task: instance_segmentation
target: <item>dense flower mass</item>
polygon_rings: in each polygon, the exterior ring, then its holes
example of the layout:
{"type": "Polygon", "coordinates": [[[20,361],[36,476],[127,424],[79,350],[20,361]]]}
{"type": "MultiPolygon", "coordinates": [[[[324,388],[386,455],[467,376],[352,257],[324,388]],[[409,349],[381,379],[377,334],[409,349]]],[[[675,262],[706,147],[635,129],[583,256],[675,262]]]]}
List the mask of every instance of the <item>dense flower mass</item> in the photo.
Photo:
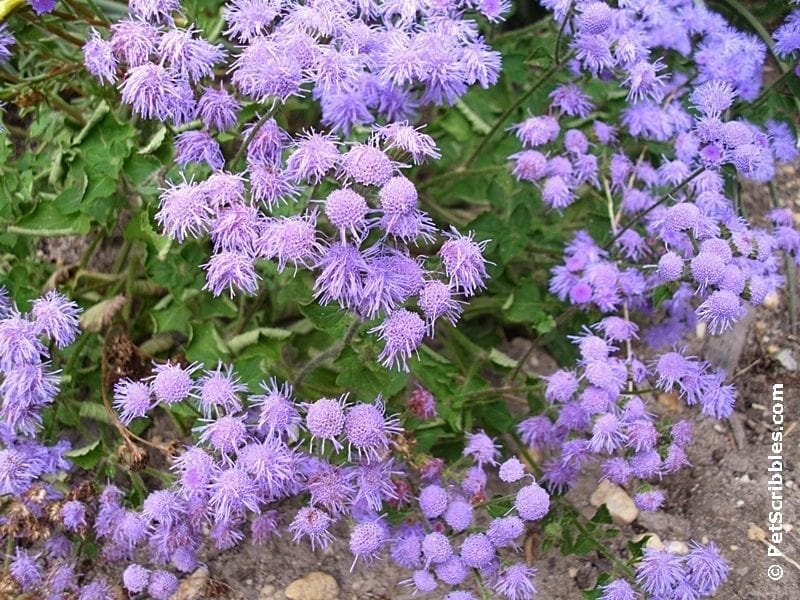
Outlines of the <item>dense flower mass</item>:
{"type": "Polygon", "coordinates": [[[114,24],[108,41],[94,33],[83,49],[87,69],[103,83],[119,82],[122,100],[140,117],[184,125],[198,116],[202,127],[175,135],[176,163],[200,176],[200,180],[174,182],[162,191],[157,219],[164,233],[178,241],[210,235],[214,252],[205,266],[208,291],[215,295],[256,294],[259,288],[259,261],[275,261],[280,269],[314,271],[316,299],[323,304],[333,303],[363,318],[384,320],[375,330],[385,342],[382,364],[403,368],[439,318],[454,323],[460,316],[462,301],[483,288],[487,275],[482,254],[486,243],[456,232],[443,235],[420,205],[415,184],[401,174],[406,167],[440,157],[434,139],[408,122],[428,105],[453,105],[473,84],[487,88],[496,82],[501,65],[500,54],[486,45],[474,16],[497,22],[508,9],[507,3],[414,4],[392,3],[382,6],[336,2],[274,4],[235,0],[225,6],[225,35],[236,51],[206,41],[197,29],[177,27],[172,17],[178,3],[131,5],[131,16],[114,24]],[[309,96],[320,105],[325,133],[311,129],[290,135],[271,114],[290,98],[309,96]],[[226,158],[218,138],[235,132],[243,106],[255,103],[268,106],[264,114],[243,125],[237,154],[226,158]],[[439,257],[417,257],[416,247],[433,243],[444,239],[439,257]],[[314,196],[323,181],[337,185],[323,200],[314,196]],[[215,73],[227,66],[231,77],[219,78],[215,73]],[[408,307],[415,300],[425,319],[408,307]],[[344,139],[358,131],[358,140],[344,139]]]}
{"type": "MultiPolygon", "coordinates": [[[[769,93],[800,73],[800,9],[793,8],[768,40],[735,28],[723,15],[695,0],[540,0],[553,14],[555,44],[542,80],[507,82],[516,102],[506,111],[489,101],[477,112],[462,99],[468,91],[497,84],[503,63],[494,27],[513,10],[507,0],[288,0],[232,0],[222,3],[217,24],[202,32],[177,0],[130,0],[125,16],[113,23],[83,13],[82,63],[97,85],[116,86],[127,115],[159,122],[153,145],[170,131],[172,170],[149,214],[171,244],[202,240],[204,290],[215,297],[264,295],[276,273],[305,277],[315,301],[350,313],[355,324],[333,349],[341,352],[361,325],[372,357],[386,368],[409,372],[424,342],[441,324],[458,325],[471,298],[487,289],[492,264],[479,224],[503,210],[493,199],[459,229],[436,221],[428,186],[454,174],[437,174],[420,185],[414,176],[456,145],[433,139],[453,124],[433,122],[450,107],[486,136],[455,173],[466,176],[490,137],[507,131],[508,170],[535,208],[565,216],[564,258],[543,274],[553,299],[594,319],[569,338],[575,360],[544,377],[528,398],[546,408],[511,422],[497,438],[491,418],[437,402],[440,390],[456,386],[461,404],[517,388],[475,389],[489,361],[508,367],[509,357],[490,353],[480,362],[464,338],[467,377],[436,370],[420,385],[399,376],[365,402],[357,390],[334,389],[347,379],[333,377],[300,387],[314,360],[289,383],[273,378],[252,390],[243,371],[215,358],[205,365],[177,354],[165,361],[146,355],[137,369],[111,372],[103,345],[99,422],[112,426],[122,440],[98,490],[74,484],[67,471],[105,442],[103,435],[74,452],[56,429],[99,408],[89,400],[77,417],[56,402],[64,367],[74,379],[81,356],[60,359],[79,334],[79,306],[56,291],[46,292],[23,313],[0,286],[0,497],[0,539],[7,546],[5,585],[22,597],[112,600],[118,594],[109,582],[85,573],[76,549],[89,540],[101,559],[119,567],[121,584],[131,597],[170,599],[210,548],[220,551],[281,536],[323,551],[342,536],[353,557],[351,570],[387,558],[410,573],[404,583],[412,593],[450,600],[535,598],[537,568],[518,556],[530,531],[569,545],[563,497],[588,471],[628,491],[638,511],[659,511],[671,492],[664,478],[688,466],[693,422],[660,416],[651,401],[659,393],[695,407],[700,416],[721,420],[733,415],[737,395],[727,373],[686,349],[687,333],[722,334],[783,287],[782,258],[800,264],[800,236],[792,210],[780,206],[749,220],[739,196],[740,180],[756,185],[774,181],[779,168],[800,158],[795,132],[770,103],[769,93]],[[137,436],[156,410],[168,412],[186,430],[185,446],[166,449],[137,436]],[[165,452],[171,473],[150,490],[135,473],[147,458],[138,441],[165,452]],[[449,462],[433,456],[431,432],[444,433],[449,462]],[[573,218],[581,215],[608,215],[608,231],[573,218]],[[777,56],[783,74],[767,84],[764,65],[777,56]],[[135,494],[114,477],[118,466],[129,466],[135,494]],[[412,385],[401,415],[393,410],[405,383],[412,385]],[[298,105],[317,120],[300,123],[298,105]],[[299,401],[306,387],[318,396],[299,401]]],[[[628,580],[603,578],[593,594],[603,600],[696,600],[716,594],[730,569],[714,542],[693,543],[685,554],[649,547],[627,565],[628,580]]],[[[60,16],[55,0],[28,0],[39,27],[76,46],[76,37],[50,25],[60,16]]],[[[0,24],[0,67],[11,61],[16,41],[6,22],[0,24]]],[[[514,55],[514,72],[545,59],[538,47],[523,61],[514,55]]],[[[512,290],[507,302],[477,307],[481,315],[517,304],[512,290]]],[[[142,286],[133,262],[124,293],[142,286]]],[[[238,330],[218,345],[233,347],[248,335],[238,330]]],[[[124,284],[110,275],[116,294],[124,284]]]]}

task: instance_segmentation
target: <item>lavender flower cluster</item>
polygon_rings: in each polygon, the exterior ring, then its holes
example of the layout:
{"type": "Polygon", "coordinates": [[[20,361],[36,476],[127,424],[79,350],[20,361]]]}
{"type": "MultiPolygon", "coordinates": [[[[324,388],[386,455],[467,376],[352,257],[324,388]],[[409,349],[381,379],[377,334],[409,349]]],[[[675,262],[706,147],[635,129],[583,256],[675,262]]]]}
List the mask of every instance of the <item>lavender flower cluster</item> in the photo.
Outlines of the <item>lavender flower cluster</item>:
{"type": "Polygon", "coordinates": [[[486,88],[497,80],[501,62],[499,53],[490,49],[465,11],[474,11],[495,22],[508,7],[505,3],[484,0],[462,3],[355,3],[328,0],[303,3],[239,0],[228,3],[224,10],[227,38],[239,47],[228,60],[228,48],[206,42],[195,28],[176,28],[172,14],[180,8],[177,2],[136,2],[129,5],[132,17],[113,25],[110,41],[93,34],[84,49],[86,67],[101,81],[115,83],[122,69],[121,96],[135,114],[189,127],[198,119],[201,128],[185,130],[174,137],[178,165],[205,164],[212,173],[200,182],[181,180],[163,190],[156,218],[165,234],[178,241],[209,236],[214,250],[205,266],[208,290],[215,295],[258,292],[258,260],[275,260],[278,271],[306,269],[316,272],[315,297],[323,304],[334,303],[364,319],[382,319],[373,330],[386,344],[380,359],[385,366],[403,368],[439,318],[454,323],[460,316],[464,300],[483,287],[486,276],[483,246],[469,234],[439,231],[419,204],[416,185],[402,174],[402,169],[440,156],[433,139],[407,121],[428,105],[453,105],[474,83],[486,88]],[[292,97],[307,94],[320,104],[327,133],[310,129],[291,136],[269,114],[292,97]],[[243,126],[239,153],[227,161],[216,138],[234,134],[243,105],[272,105],[264,116],[243,126]],[[418,256],[411,246],[441,242],[437,257],[418,256]],[[323,180],[337,185],[324,199],[313,198],[323,180]],[[244,149],[245,169],[239,173],[237,159],[244,149]],[[217,74],[221,66],[228,66],[226,77],[217,74]],[[353,131],[356,139],[342,139],[353,131]]]}
{"type": "MultiPolygon", "coordinates": [[[[155,570],[135,561],[125,571],[124,584],[131,593],[146,591],[156,599],[169,598],[179,581],[164,569],[165,564],[184,574],[193,571],[206,538],[220,551],[241,543],[248,530],[253,543],[262,544],[285,528],[295,541],[308,540],[312,549],[325,549],[333,540],[337,523],[349,524],[349,548],[356,562],[368,564],[387,552],[399,566],[415,570],[408,584],[420,592],[433,592],[441,583],[447,586],[468,585],[471,569],[478,569],[504,599],[531,598],[535,590],[531,581],[534,570],[521,563],[504,565],[497,554],[505,548],[517,548],[526,523],[542,519],[549,510],[549,494],[537,484],[515,457],[499,465],[496,442],[481,432],[470,435],[463,455],[473,465],[463,473],[446,468],[442,460],[429,458],[419,470],[422,483],[418,496],[413,494],[417,468],[397,461],[393,446],[402,429],[397,415],[388,415],[380,397],[370,403],[351,403],[347,396],[298,403],[289,384],[262,383],[262,393],[249,396],[231,368],[221,365],[212,370],[169,363],[156,365],[151,378],[139,381],[124,379],[115,384],[114,404],[125,424],[157,407],[190,400],[204,416],[195,432],[198,440],[174,461],[175,486],[150,493],[139,512],[124,507],[122,491],[112,486],[103,491],[94,528],[107,560],[133,562],[144,548],[150,564],[162,565],[155,570]],[[501,481],[518,485],[512,512],[478,527],[479,515],[487,510],[487,470],[497,468],[501,481]],[[404,509],[410,516],[400,525],[390,525],[383,510],[388,507],[404,509]],[[302,504],[286,524],[281,522],[287,510],[278,504],[290,500],[302,504]]],[[[416,413],[432,417],[432,397],[424,390],[416,390],[414,406],[429,405],[416,413]]],[[[473,598],[464,590],[451,592],[448,598],[473,598]]]]}
{"type": "Polygon", "coordinates": [[[52,446],[45,446],[38,439],[42,425],[42,413],[54,400],[59,391],[60,376],[49,364],[50,352],[47,343],[62,349],[72,344],[78,334],[78,306],[53,290],[33,301],[29,313],[21,313],[11,301],[5,288],[0,287],[0,445],[0,494],[4,501],[4,510],[0,520],[0,541],[14,552],[8,558],[8,573],[15,587],[9,588],[6,579],[0,580],[0,591],[5,596],[16,597],[18,593],[48,600],[60,600],[70,594],[80,600],[113,600],[113,587],[100,576],[79,584],[80,575],[70,536],[74,538],[86,531],[88,514],[87,505],[78,499],[72,490],[65,494],[61,483],[72,466],[66,455],[72,448],[64,438],[52,446]],[[28,546],[44,538],[43,551],[35,555],[28,546]]]}

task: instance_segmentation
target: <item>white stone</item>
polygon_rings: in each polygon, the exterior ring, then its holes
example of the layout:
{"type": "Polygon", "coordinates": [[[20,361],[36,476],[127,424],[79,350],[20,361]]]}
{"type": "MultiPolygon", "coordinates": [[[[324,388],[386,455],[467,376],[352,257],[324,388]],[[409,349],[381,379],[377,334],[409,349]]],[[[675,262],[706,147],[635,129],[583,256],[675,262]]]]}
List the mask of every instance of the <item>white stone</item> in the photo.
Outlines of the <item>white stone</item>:
{"type": "Polygon", "coordinates": [[[339,600],[339,587],[335,579],[330,575],[323,572],[316,571],[308,574],[302,578],[294,581],[284,590],[285,597],[291,600],[339,600]]]}
{"type": "Polygon", "coordinates": [[[798,368],[798,364],[791,351],[787,349],[782,349],[775,355],[775,359],[788,371],[796,371],[798,368]]]}
{"type": "Polygon", "coordinates": [[[604,479],[590,496],[590,501],[593,506],[598,507],[605,504],[613,520],[617,524],[629,524],[636,520],[639,512],[633,501],[624,489],[604,479]]]}
{"type": "Polygon", "coordinates": [[[682,541],[674,540],[670,540],[665,543],[665,548],[668,552],[679,555],[687,555],[689,552],[689,547],[687,543],[682,541]]]}
{"type": "Polygon", "coordinates": [[[201,600],[206,597],[206,588],[209,578],[209,571],[206,567],[201,567],[196,570],[188,577],[182,581],[176,593],[172,596],[171,600],[201,600]]]}

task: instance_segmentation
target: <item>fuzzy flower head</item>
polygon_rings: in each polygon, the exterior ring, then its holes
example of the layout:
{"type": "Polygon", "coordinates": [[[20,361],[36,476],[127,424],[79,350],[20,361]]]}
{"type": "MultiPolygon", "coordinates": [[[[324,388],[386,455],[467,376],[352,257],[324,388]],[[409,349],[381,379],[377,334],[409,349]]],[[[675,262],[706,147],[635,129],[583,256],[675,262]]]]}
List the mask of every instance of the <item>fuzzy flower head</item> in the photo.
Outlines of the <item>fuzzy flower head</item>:
{"type": "Polygon", "coordinates": [[[356,404],[348,409],[345,417],[344,432],[351,449],[355,449],[360,457],[362,453],[377,459],[388,451],[390,440],[388,436],[402,432],[402,428],[396,415],[385,416],[385,406],[379,397],[373,404],[356,404]]]}
{"type": "Polygon", "coordinates": [[[418,349],[426,334],[426,326],[424,320],[416,313],[403,308],[394,311],[378,326],[370,331],[378,333],[381,340],[385,342],[384,349],[378,357],[382,364],[388,368],[396,367],[404,371],[408,371],[407,361],[418,349]]]}
{"type": "Polygon", "coordinates": [[[200,405],[204,413],[209,416],[213,413],[234,413],[241,409],[241,401],[237,394],[247,391],[247,386],[241,383],[230,365],[226,367],[220,363],[216,369],[211,371],[205,371],[201,378],[197,382],[195,395],[199,398],[200,405]]]}
{"type": "Polygon", "coordinates": [[[486,270],[486,261],[482,254],[488,244],[488,240],[476,242],[471,232],[465,236],[453,230],[448,239],[442,246],[439,251],[445,270],[453,287],[467,296],[473,295],[476,291],[485,287],[485,281],[488,277],[486,270]]]}
{"type": "Polygon", "coordinates": [[[312,444],[314,439],[322,440],[322,450],[327,440],[333,444],[335,451],[344,448],[337,438],[344,430],[346,421],[345,412],[347,405],[347,394],[337,399],[329,398],[323,398],[313,403],[303,405],[306,411],[305,420],[306,428],[312,437],[312,444]]]}
{"type": "Polygon", "coordinates": [[[70,301],[58,292],[51,290],[42,297],[33,301],[31,311],[31,315],[38,333],[46,335],[52,339],[60,349],[72,344],[78,334],[79,326],[78,317],[81,310],[75,302],[70,301]]]}
{"type": "Polygon", "coordinates": [[[192,364],[184,368],[176,363],[169,362],[161,364],[154,363],[153,368],[154,374],[151,378],[150,386],[157,402],[163,402],[169,404],[180,402],[192,395],[194,383],[191,375],[201,367],[197,364],[192,364]]]}
{"type": "Polygon", "coordinates": [[[471,457],[478,466],[482,466],[487,464],[492,465],[497,464],[496,459],[499,455],[499,450],[494,440],[482,431],[472,433],[466,433],[467,442],[462,455],[471,457]]]}

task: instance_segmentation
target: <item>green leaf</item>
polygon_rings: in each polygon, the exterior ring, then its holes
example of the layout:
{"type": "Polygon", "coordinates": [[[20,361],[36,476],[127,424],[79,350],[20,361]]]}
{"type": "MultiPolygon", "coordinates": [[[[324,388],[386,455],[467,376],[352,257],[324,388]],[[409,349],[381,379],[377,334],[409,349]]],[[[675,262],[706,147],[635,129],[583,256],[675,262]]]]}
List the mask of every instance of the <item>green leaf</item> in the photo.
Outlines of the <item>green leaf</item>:
{"type": "Polygon", "coordinates": [[[506,354],[496,348],[492,348],[489,354],[490,361],[499,366],[508,369],[513,369],[518,365],[518,361],[512,358],[506,354]]]}
{"type": "Polygon", "coordinates": [[[593,516],[590,521],[591,523],[602,524],[612,524],[612,518],[607,506],[603,503],[598,509],[593,516]]]}
{"type": "Polygon", "coordinates": [[[254,329],[238,335],[228,340],[227,344],[233,354],[239,354],[245,348],[255,344],[263,337],[269,339],[284,340],[288,338],[292,335],[291,331],[285,329],[265,327],[254,329]]]}
{"type": "Polygon", "coordinates": [[[103,456],[103,448],[99,439],[87,445],[70,451],[64,454],[71,461],[84,469],[89,470],[96,466],[99,461],[103,456]]]}
{"type": "Polygon", "coordinates": [[[93,402],[86,401],[81,403],[79,409],[79,413],[81,417],[90,419],[109,425],[114,425],[114,422],[105,409],[103,405],[93,402]]]}
{"type": "Polygon", "coordinates": [[[186,355],[189,360],[209,364],[215,364],[220,360],[226,360],[230,355],[230,351],[222,338],[219,334],[214,324],[206,321],[207,322],[192,323],[193,331],[192,341],[186,351],[186,355]]]}
{"type": "Polygon", "coordinates": [[[151,137],[145,145],[137,151],[137,154],[144,155],[154,152],[159,149],[165,138],[167,133],[167,128],[162,125],[151,137]]]}
{"type": "Polygon", "coordinates": [[[86,235],[90,230],[91,226],[89,217],[85,215],[67,214],[57,200],[39,202],[34,210],[15,225],[8,228],[9,232],[21,235],[40,236],[86,235]]]}
{"type": "Polygon", "coordinates": [[[308,317],[317,328],[327,332],[344,332],[347,322],[347,313],[343,311],[337,306],[325,306],[315,303],[300,305],[300,310],[304,316],[308,317]]]}
{"type": "Polygon", "coordinates": [[[668,285],[658,285],[653,291],[652,300],[654,308],[659,308],[663,302],[671,299],[674,294],[674,291],[672,287],[668,285]]]}

